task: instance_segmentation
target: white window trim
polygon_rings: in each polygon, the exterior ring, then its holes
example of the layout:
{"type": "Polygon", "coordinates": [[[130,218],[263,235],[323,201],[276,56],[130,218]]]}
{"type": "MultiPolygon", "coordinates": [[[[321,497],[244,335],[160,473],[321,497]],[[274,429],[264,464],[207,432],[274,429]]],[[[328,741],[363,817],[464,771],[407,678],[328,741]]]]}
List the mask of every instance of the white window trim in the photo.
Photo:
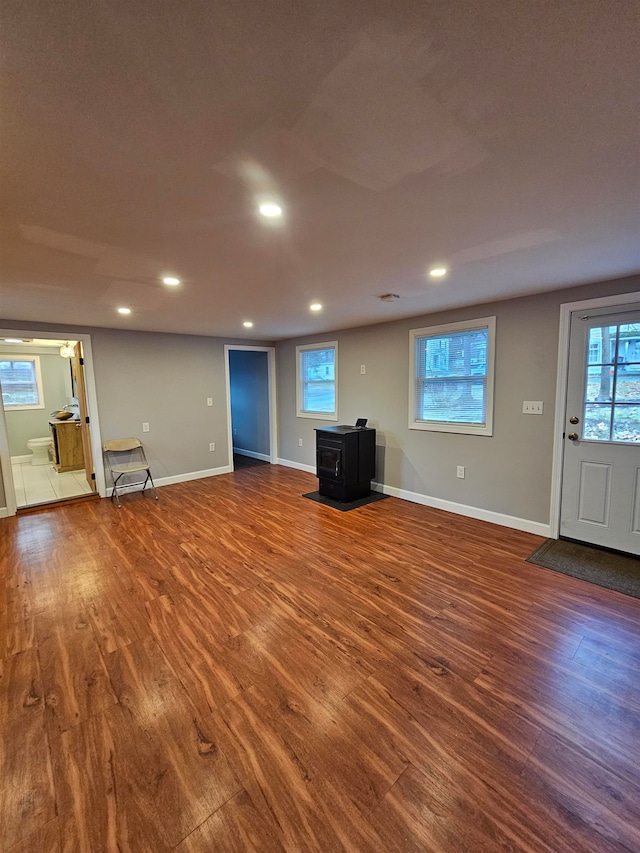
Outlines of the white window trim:
{"type": "Polygon", "coordinates": [[[27,355],[23,353],[10,354],[2,353],[0,359],[12,361],[33,361],[35,366],[36,382],[38,393],[38,397],[40,401],[38,404],[21,404],[1,403],[6,412],[12,411],[18,411],[37,410],[45,408],[44,393],[41,371],[40,358],[38,355],[27,355]]]}
{"type": "Polygon", "coordinates": [[[296,399],[297,417],[321,420],[338,421],[338,341],[330,341],[310,344],[306,345],[296,346],[296,399]],[[302,410],[303,392],[302,386],[303,380],[300,368],[300,355],[302,351],[328,349],[333,348],[335,352],[335,412],[311,412],[302,410]]]}
{"type": "Polygon", "coordinates": [[[493,426],[496,316],[410,330],[409,336],[410,360],[409,383],[409,429],[464,434],[493,436],[493,426]],[[489,329],[489,339],[487,362],[486,403],[486,423],[481,425],[451,422],[417,420],[415,410],[416,388],[416,338],[458,331],[472,331],[480,329],[489,329]]]}

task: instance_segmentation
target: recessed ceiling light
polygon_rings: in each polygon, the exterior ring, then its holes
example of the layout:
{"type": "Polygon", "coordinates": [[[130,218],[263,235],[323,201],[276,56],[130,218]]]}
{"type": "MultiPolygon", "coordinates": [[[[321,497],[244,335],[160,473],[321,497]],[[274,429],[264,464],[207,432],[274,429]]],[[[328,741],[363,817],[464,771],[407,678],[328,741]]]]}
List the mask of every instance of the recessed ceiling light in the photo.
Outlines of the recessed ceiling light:
{"type": "Polygon", "coordinates": [[[119,307],[117,310],[119,314],[127,315],[131,313],[131,309],[127,307],[119,307]]]}
{"type": "Polygon", "coordinates": [[[14,344],[23,343],[23,339],[8,338],[3,340],[6,343],[14,344]]]}
{"type": "Polygon", "coordinates": [[[254,324],[250,321],[244,321],[242,325],[246,328],[252,328],[254,324]]]}
{"type": "Polygon", "coordinates": [[[441,278],[447,275],[448,271],[446,267],[442,266],[440,267],[435,267],[429,270],[430,277],[435,278],[441,278]]]}
{"type": "Polygon", "coordinates": [[[179,285],[182,281],[178,278],[173,276],[165,276],[161,279],[165,285],[171,286],[175,286],[179,285]]]}
{"type": "Polygon", "coordinates": [[[317,303],[313,303],[309,306],[310,310],[316,312],[322,310],[322,305],[323,304],[315,302],[317,303]]]}
{"type": "Polygon", "coordinates": [[[259,211],[261,215],[267,218],[278,218],[282,216],[283,211],[281,205],[274,202],[264,202],[259,205],[259,211]]]}

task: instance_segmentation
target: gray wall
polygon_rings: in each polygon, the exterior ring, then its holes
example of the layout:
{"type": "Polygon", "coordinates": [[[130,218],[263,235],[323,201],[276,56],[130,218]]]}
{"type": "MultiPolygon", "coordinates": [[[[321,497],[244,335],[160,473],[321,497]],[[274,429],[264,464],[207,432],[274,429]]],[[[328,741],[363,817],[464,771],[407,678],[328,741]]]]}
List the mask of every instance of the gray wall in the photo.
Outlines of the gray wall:
{"type": "Polygon", "coordinates": [[[269,417],[268,356],[266,352],[239,350],[229,350],[231,405],[234,449],[246,450],[265,455],[270,454],[269,417]]]}
{"type": "Polygon", "coordinates": [[[91,335],[102,440],[133,436],[142,439],[155,479],[228,465],[228,454],[223,341],[219,339],[178,335],[108,330],[94,330],[91,335]],[[209,452],[209,442],[216,442],[216,451],[209,452]],[[143,433],[142,425],[149,422],[149,433],[143,433]],[[213,407],[207,407],[206,398],[213,397],[213,407]]]}
{"type": "Polygon", "coordinates": [[[542,523],[549,522],[554,419],[560,303],[640,290],[640,276],[407,319],[399,321],[282,342],[277,345],[279,457],[307,465],[315,464],[315,428],[327,422],[296,417],[295,388],[295,345],[331,339],[338,339],[338,423],[354,424],[356,417],[366,417],[377,430],[378,458],[377,481],[403,490],[542,523]],[[497,316],[494,418],[494,436],[459,435],[408,429],[409,329],[493,315],[497,316]],[[523,400],[543,400],[543,416],[522,415],[523,400]],[[465,480],[455,477],[458,464],[466,467],[465,480]],[[360,364],[366,364],[366,375],[360,375],[360,364]]]}
{"type": "Polygon", "coordinates": [[[18,411],[6,410],[5,415],[10,453],[12,457],[25,455],[30,453],[26,443],[30,439],[49,435],[49,418],[52,411],[61,408],[68,403],[68,399],[71,395],[70,361],[60,357],[58,350],[49,348],[17,348],[8,346],[0,346],[0,356],[38,355],[40,359],[44,401],[44,408],[18,411]]]}

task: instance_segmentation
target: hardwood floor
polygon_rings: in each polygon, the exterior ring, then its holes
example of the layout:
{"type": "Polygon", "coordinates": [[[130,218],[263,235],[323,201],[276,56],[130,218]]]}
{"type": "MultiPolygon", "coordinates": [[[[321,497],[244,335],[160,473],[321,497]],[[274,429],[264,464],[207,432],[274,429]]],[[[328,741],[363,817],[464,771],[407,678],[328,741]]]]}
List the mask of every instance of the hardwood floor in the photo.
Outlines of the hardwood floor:
{"type": "Polygon", "coordinates": [[[120,511],[108,499],[0,521],[0,718],[2,729],[0,820],[3,850],[24,853],[295,851],[389,851],[570,853],[640,851],[640,601],[523,562],[540,538],[390,498],[345,514],[302,498],[317,482],[308,474],[276,466],[258,466],[231,474],[162,488],[157,502],[137,494],[127,496],[120,511]]]}

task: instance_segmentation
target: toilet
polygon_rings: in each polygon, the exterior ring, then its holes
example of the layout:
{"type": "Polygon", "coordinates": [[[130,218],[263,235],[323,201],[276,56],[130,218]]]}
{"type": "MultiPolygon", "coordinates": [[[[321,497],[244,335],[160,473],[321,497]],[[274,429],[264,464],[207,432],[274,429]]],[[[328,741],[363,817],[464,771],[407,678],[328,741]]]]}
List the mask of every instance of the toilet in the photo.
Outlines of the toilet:
{"type": "Polygon", "coordinates": [[[45,437],[40,437],[31,439],[27,441],[27,448],[32,452],[31,465],[44,465],[49,464],[49,449],[52,444],[52,440],[50,436],[45,437]]]}

